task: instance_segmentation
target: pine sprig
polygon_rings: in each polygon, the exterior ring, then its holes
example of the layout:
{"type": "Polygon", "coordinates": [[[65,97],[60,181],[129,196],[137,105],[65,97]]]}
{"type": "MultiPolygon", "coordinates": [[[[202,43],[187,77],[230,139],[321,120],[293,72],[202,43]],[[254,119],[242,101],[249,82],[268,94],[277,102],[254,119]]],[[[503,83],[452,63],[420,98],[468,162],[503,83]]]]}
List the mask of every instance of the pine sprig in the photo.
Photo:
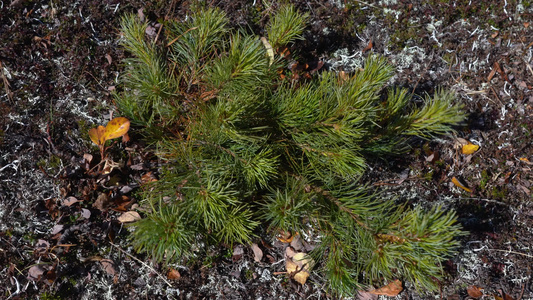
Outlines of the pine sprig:
{"type": "Polygon", "coordinates": [[[277,49],[290,43],[298,39],[301,39],[301,35],[305,28],[308,17],[309,18],[308,14],[301,14],[297,12],[293,6],[282,6],[279,10],[273,17],[267,30],[267,35],[273,48],[277,49]]]}

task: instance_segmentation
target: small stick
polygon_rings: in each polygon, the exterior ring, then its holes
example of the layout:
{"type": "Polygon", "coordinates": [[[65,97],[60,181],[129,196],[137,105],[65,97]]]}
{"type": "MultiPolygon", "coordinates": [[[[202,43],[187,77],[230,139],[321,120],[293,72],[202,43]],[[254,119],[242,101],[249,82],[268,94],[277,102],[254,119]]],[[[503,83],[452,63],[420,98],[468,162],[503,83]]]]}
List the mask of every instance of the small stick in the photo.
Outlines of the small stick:
{"type": "Polygon", "coordinates": [[[503,104],[495,90],[492,86],[490,88],[493,93],[500,104],[503,106],[503,104]]]}
{"type": "Polygon", "coordinates": [[[120,248],[119,246],[114,244],[115,243],[110,242],[110,244],[116,248],[124,254],[128,256],[136,261],[140,263],[151,270],[155,273],[170,287],[172,287],[172,284],[168,281],[166,279],[163,275],[156,271],[155,269],[139,259],[120,248]]]}
{"type": "Polygon", "coordinates": [[[533,255],[531,255],[523,253],[510,250],[496,249],[488,249],[486,250],[493,251],[504,252],[506,253],[520,255],[530,258],[533,258],[533,255]]]}
{"type": "Polygon", "coordinates": [[[189,32],[189,31],[197,29],[199,27],[192,27],[187,30],[182,34],[174,39],[165,46],[168,47],[169,47],[174,43],[180,38],[189,32]]]}
{"type": "Polygon", "coordinates": [[[5,75],[4,76],[2,61],[0,61],[0,75],[2,78],[6,95],[11,102],[13,101],[12,95],[10,90],[9,87],[9,83],[5,75]]]}
{"type": "MultiPolygon", "coordinates": [[[[532,74],[533,76],[533,70],[527,61],[524,59],[525,62],[527,67],[532,74]]],[[[0,65],[1,67],[1,62],[0,65]]]]}

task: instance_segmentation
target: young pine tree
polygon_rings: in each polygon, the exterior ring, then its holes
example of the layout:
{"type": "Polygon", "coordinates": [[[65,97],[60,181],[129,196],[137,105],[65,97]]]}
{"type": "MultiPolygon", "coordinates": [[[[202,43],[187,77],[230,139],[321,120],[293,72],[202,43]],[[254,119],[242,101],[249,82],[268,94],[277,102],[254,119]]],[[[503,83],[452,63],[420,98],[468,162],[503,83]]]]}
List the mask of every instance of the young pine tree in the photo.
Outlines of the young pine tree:
{"type": "Polygon", "coordinates": [[[301,37],[308,16],[297,12],[292,6],[284,6],[270,19],[265,40],[241,30],[230,30],[226,16],[218,9],[211,8],[194,10],[184,22],[170,21],[164,25],[165,45],[149,39],[145,34],[147,26],[129,15],[122,20],[123,45],[134,57],[127,60],[123,79],[124,91],[116,97],[120,109],[135,124],[142,127],[148,141],[153,142],[162,161],[160,179],[144,188],[144,206],[149,208],[148,216],[134,225],[133,244],[138,251],[146,252],[158,261],[170,261],[193,255],[200,246],[218,243],[250,243],[262,228],[273,234],[280,232],[311,232],[321,239],[318,247],[311,253],[329,283],[329,287],[338,294],[350,295],[362,286],[396,278],[407,280],[422,290],[436,290],[436,280],[442,277],[441,262],[453,254],[459,243],[453,238],[461,234],[454,212],[444,212],[439,206],[427,211],[420,208],[410,209],[385,200],[370,191],[358,180],[367,167],[366,157],[398,154],[406,150],[411,137],[429,138],[452,131],[451,126],[465,119],[460,105],[453,105],[453,94],[440,90],[421,105],[412,104],[408,91],[399,88],[383,91],[395,70],[382,57],[369,56],[363,68],[348,77],[325,71],[311,80],[294,82],[279,74],[287,71],[285,59],[272,52],[288,45],[301,37]]]}

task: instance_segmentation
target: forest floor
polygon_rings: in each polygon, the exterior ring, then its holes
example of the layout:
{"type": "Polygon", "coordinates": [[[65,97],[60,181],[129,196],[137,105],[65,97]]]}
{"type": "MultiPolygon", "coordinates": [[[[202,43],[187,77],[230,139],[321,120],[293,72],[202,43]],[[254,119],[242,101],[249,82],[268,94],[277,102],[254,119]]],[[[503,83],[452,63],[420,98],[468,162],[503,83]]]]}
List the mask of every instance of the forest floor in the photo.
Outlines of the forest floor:
{"type": "MultiPolygon", "coordinates": [[[[274,272],[283,271],[283,248],[272,238],[257,242],[266,257],[256,263],[252,248],[246,244],[233,249],[222,247],[210,250],[195,264],[162,266],[133,251],[128,241],[129,232],[117,218],[141,200],[136,197],[137,183],[156,171],[156,159],[149,148],[136,140],[134,127],[125,168],[128,183],[117,186],[104,186],[86,171],[91,156],[99,153],[86,134],[91,127],[106,123],[116,109],[111,92],[121,88],[117,79],[122,69],[121,60],[129,55],[120,46],[119,21],[124,14],[133,13],[150,22],[154,31],[163,18],[185,18],[189,1],[61,0],[42,1],[0,0],[0,269],[0,299],[325,299],[334,297],[325,293],[320,275],[314,273],[304,287],[274,272]],[[119,190],[123,197],[110,199],[109,195],[119,190]]],[[[467,236],[462,237],[459,253],[445,264],[446,278],[437,294],[420,294],[407,281],[397,299],[533,299],[533,204],[531,192],[533,180],[533,23],[533,3],[525,0],[465,0],[448,1],[430,0],[306,1],[294,0],[297,9],[310,13],[311,19],[303,40],[295,44],[299,63],[310,71],[324,62],[324,69],[349,72],[359,68],[369,52],[384,55],[398,71],[390,85],[408,87],[416,96],[434,92],[439,87],[453,90],[469,114],[468,122],[452,136],[444,136],[430,142],[417,141],[406,156],[372,162],[365,178],[368,183],[410,205],[432,206],[438,204],[457,213],[467,236]],[[465,140],[480,146],[479,150],[469,156],[460,153],[460,143],[465,140]],[[454,177],[462,181],[463,189],[451,182],[454,177]]],[[[259,36],[270,12],[269,1],[206,1],[226,11],[233,25],[252,30],[259,36]]]]}

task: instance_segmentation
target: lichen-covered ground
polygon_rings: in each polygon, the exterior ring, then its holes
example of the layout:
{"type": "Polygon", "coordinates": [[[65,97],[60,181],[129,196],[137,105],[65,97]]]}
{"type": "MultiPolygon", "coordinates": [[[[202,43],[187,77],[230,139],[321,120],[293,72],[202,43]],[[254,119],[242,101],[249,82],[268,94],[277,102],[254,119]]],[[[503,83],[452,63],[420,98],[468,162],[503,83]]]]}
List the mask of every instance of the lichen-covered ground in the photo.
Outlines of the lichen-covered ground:
{"type": "MultiPolygon", "coordinates": [[[[126,165],[116,171],[120,185],[104,186],[101,178],[91,176],[87,169],[88,154],[99,155],[86,133],[91,126],[105,123],[115,109],[111,92],[121,87],[117,80],[125,54],[118,43],[120,36],[118,22],[123,14],[134,13],[150,21],[155,31],[158,21],[167,18],[184,18],[190,1],[59,0],[43,1],[5,0],[0,2],[0,265],[0,298],[5,299],[320,299],[331,297],[322,288],[323,280],[315,273],[304,287],[275,273],[284,269],[282,247],[267,237],[257,243],[266,255],[261,262],[255,262],[252,249],[245,245],[241,256],[223,247],[212,249],[188,264],[163,267],[134,252],[128,245],[128,231],[116,218],[136,204],[138,184],[156,170],[156,159],[132,129],[129,147],[117,146],[114,155],[126,165]]],[[[420,294],[407,283],[397,299],[468,299],[476,288],[482,288],[481,299],[533,299],[533,203],[531,194],[533,174],[533,29],[533,5],[527,0],[445,0],[338,1],[289,1],[312,16],[304,39],[295,46],[299,62],[311,70],[324,61],[324,68],[348,72],[361,66],[364,57],[373,52],[384,55],[398,70],[392,84],[407,87],[417,95],[432,93],[438,86],[454,90],[470,115],[467,123],[455,135],[415,144],[408,156],[373,161],[365,178],[378,189],[411,205],[429,206],[438,204],[458,212],[460,222],[470,235],[461,238],[462,244],[457,256],[445,263],[447,276],[438,294],[420,294]],[[480,149],[472,155],[461,154],[457,147],[459,137],[478,145],[480,149]],[[459,179],[472,191],[467,192],[452,183],[453,176],[459,179]]],[[[235,26],[244,26],[259,35],[269,13],[277,5],[269,6],[272,1],[217,0],[208,2],[225,10],[235,26]]]]}

